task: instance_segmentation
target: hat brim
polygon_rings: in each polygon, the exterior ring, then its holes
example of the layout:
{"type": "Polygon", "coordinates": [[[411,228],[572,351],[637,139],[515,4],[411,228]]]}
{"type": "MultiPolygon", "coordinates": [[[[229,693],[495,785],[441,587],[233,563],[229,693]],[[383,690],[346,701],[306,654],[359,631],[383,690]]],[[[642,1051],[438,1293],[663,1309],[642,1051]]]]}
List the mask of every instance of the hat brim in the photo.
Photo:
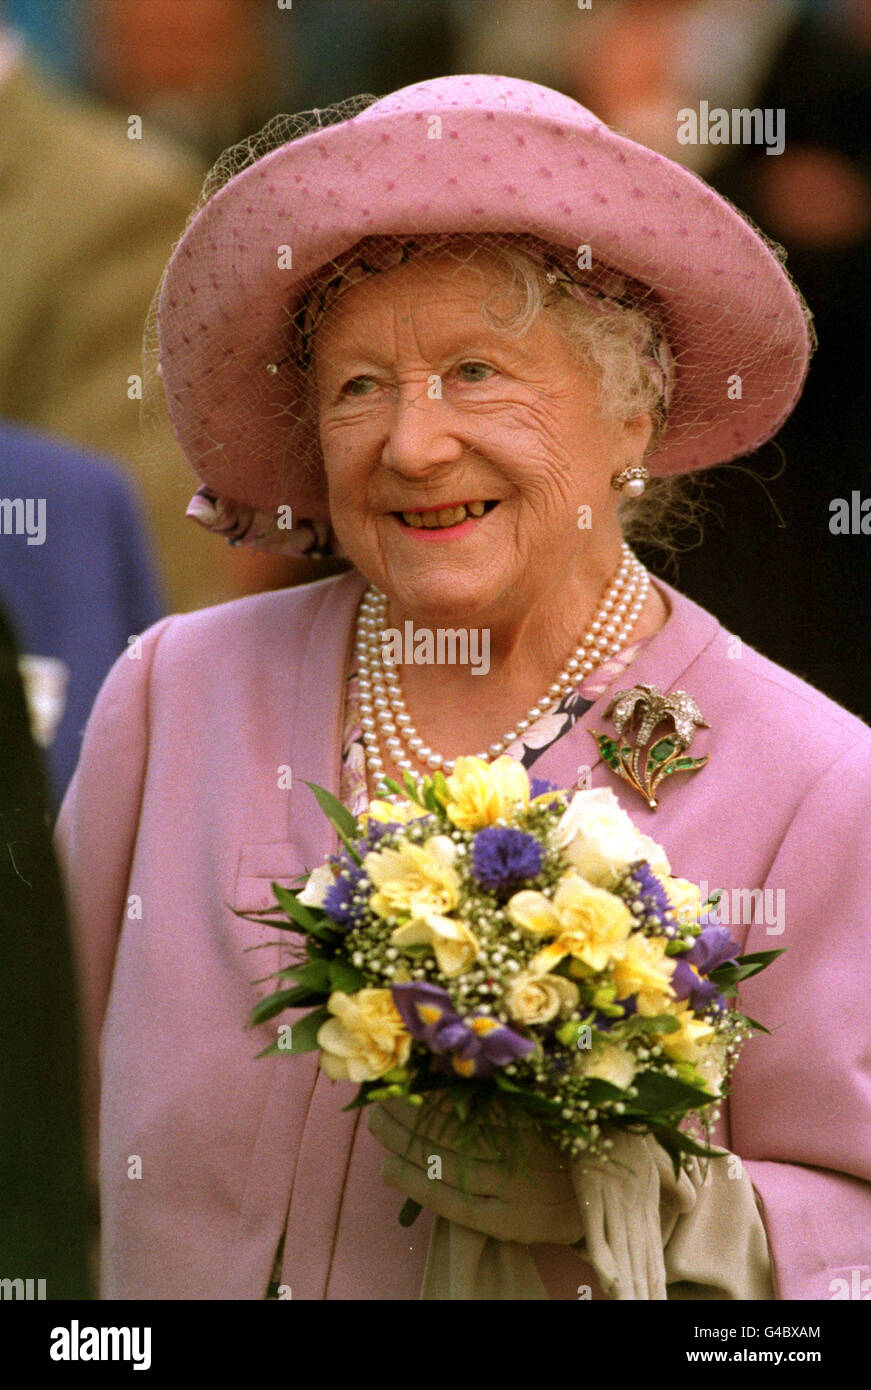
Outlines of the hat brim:
{"type": "Polygon", "coordinates": [[[705,468],[746,454],[774,435],[793,408],[806,377],[811,348],[808,314],[777,254],[739,212],[690,171],[590,118],[589,123],[526,109],[489,109],[470,98],[446,108],[369,111],[281,146],[232,178],[193,218],[167,269],[160,295],[158,323],[162,377],[175,432],[196,474],[213,489],[264,511],[288,503],[299,516],[328,518],[326,488],[313,421],[305,418],[306,377],[289,358],[289,324],[303,281],[366,236],[442,233],[526,233],[565,248],[590,247],[592,260],[617,269],[655,290],[677,368],[669,420],[648,466],[658,476],[705,468]],[[438,113],[442,125],[435,139],[428,116],[438,113]]]}

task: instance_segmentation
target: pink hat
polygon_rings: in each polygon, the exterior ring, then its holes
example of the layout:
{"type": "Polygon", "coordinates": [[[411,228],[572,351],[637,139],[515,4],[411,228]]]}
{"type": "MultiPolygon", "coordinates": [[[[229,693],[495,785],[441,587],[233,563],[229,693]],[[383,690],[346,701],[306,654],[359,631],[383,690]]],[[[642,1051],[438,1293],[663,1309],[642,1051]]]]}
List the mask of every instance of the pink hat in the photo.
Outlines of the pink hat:
{"type": "Polygon", "coordinates": [[[193,514],[216,530],[278,549],[297,550],[302,536],[274,531],[277,509],[291,507],[295,526],[310,519],[324,543],[330,518],[315,426],[306,404],[307,376],[290,347],[290,323],[313,274],[367,237],[466,233],[532,236],[567,251],[589,246],[592,262],[652,289],[675,369],[666,427],[646,463],[657,476],[704,468],[748,453],[775,434],[799,398],[814,343],[808,311],[782,264],[782,253],[725,200],[689,170],[615,132],[576,101],[538,84],[497,76],[456,76],[435,79],[395,92],[352,115],[280,144],[230,178],[193,216],[166,269],[158,305],[160,370],[174,429],[192,466],[206,486],[193,514]]]}

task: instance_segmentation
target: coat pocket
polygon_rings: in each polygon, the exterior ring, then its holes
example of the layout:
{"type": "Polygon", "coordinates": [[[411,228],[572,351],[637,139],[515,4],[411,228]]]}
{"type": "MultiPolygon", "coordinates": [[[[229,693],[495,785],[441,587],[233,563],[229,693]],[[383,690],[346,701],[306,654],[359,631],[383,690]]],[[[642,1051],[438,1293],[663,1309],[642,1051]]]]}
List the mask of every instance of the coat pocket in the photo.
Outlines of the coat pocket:
{"type": "Polygon", "coordinates": [[[306,871],[297,846],[294,842],[246,845],[241,848],[235,886],[233,905],[237,911],[252,912],[268,909],[275,901],[271,886],[274,881],[282,887],[294,889],[302,886],[301,877],[306,871]]]}

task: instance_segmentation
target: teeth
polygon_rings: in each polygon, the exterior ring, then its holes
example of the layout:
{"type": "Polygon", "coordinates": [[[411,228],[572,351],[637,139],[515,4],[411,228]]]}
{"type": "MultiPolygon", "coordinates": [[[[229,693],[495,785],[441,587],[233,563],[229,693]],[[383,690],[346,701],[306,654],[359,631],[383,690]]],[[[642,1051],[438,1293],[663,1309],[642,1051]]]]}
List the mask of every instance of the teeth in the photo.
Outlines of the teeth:
{"type": "Polygon", "coordinates": [[[455,507],[422,512],[401,512],[405,524],[415,528],[436,529],[460,524],[470,516],[479,517],[485,513],[486,505],[484,501],[476,501],[455,507]]]}

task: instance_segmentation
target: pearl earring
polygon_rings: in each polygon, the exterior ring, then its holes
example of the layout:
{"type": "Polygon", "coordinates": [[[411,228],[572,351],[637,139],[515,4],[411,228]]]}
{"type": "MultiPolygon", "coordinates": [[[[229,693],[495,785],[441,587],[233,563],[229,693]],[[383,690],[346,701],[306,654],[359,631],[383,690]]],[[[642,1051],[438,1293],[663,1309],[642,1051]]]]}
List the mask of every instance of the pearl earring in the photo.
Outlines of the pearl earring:
{"type": "Polygon", "coordinates": [[[650,473],[647,467],[643,465],[630,465],[611,477],[611,486],[618,491],[625,491],[626,496],[632,498],[640,497],[644,493],[646,484],[650,477],[650,473]]]}

